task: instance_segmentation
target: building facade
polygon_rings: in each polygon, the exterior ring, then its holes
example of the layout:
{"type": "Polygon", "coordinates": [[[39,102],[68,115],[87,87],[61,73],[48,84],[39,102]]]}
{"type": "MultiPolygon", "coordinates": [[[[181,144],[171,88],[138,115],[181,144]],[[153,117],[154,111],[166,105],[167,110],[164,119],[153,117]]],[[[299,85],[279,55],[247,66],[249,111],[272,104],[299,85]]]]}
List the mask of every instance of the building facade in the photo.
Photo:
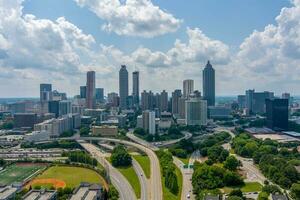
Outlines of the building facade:
{"type": "Polygon", "coordinates": [[[266,113],[267,123],[267,127],[276,131],[279,131],[288,130],[288,110],[289,104],[288,99],[266,99],[266,113]]]}
{"type": "Polygon", "coordinates": [[[119,89],[120,103],[119,105],[120,109],[126,109],[127,107],[127,99],[129,91],[128,90],[128,72],[125,65],[122,65],[120,70],[119,73],[119,89]]]}
{"type": "Polygon", "coordinates": [[[190,79],[186,80],[184,80],[183,83],[183,96],[184,98],[188,98],[190,94],[192,94],[194,90],[194,81],[190,79]]]}
{"type": "Polygon", "coordinates": [[[86,92],[86,107],[90,109],[96,108],[95,107],[95,83],[96,85],[95,80],[95,71],[88,71],[87,74],[86,92]]]}
{"type": "Polygon", "coordinates": [[[139,107],[139,73],[138,71],[134,71],[132,74],[132,89],[133,103],[135,107],[139,107]]]}
{"type": "Polygon", "coordinates": [[[207,102],[208,106],[214,106],[215,104],[215,71],[209,61],[208,62],[203,71],[203,98],[208,101],[207,102]]]}
{"type": "Polygon", "coordinates": [[[185,113],[186,125],[206,125],[207,123],[207,102],[206,100],[202,100],[199,98],[191,98],[185,102],[185,113]]]}

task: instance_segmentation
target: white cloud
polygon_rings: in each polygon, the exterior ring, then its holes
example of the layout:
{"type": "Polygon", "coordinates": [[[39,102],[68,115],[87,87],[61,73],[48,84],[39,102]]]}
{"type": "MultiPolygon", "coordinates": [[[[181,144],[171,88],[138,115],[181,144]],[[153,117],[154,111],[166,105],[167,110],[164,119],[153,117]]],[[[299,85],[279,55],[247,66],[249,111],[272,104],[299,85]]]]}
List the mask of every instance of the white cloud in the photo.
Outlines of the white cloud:
{"type": "Polygon", "coordinates": [[[38,19],[32,14],[23,15],[22,10],[22,1],[12,1],[0,0],[0,62],[2,67],[11,68],[20,68],[18,69],[31,68],[49,70],[59,70],[65,73],[77,73],[80,62],[80,57],[77,51],[82,51],[86,50],[95,42],[93,36],[85,34],[79,29],[64,18],[59,18],[55,21],[44,19],[38,19]]]}
{"type": "Polygon", "coordinates": [[[105,30],[109,32],[114,32],[120,35],[139,36],[148,38],[156,36],[165,34],[171,32],[175,32],[179,27],[182,21],[182,20],[177,19],[171,14],[167,12],[162,10],[157,6],[153,5],[152,0],[127,0],[123,1],[117,0],[74,0],[81,6],[86,6],[100,18],[104,20],[105,24],[101,27],[105,30]]]}

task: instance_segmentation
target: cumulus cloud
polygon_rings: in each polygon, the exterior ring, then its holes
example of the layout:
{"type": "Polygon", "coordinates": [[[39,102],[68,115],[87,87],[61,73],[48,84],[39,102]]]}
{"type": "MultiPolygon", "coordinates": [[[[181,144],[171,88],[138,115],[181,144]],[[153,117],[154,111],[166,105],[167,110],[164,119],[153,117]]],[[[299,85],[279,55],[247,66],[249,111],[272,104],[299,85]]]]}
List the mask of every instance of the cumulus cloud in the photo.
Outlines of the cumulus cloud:
{"type": "Polygon", "coordinates": [[[101,28],[109,32],[114,32],[120,35],[139,36],[148,38],[160,35],[171,32],[175,32],[179,27],[182,21],[182,20],[177,19],[171,14],[167,12],[162,10],[157,6],[153,5],[152,0],[127,0],[123,1],[117,0],[74,0],[81,6],[86,6],[100,18],[104,20],[105,24],[101,28]]]}
{"type": "Polygon", "coordinates": [[[0,63],[1,67],[22,69],[29,68],[52,70],[59,70],[64,73],[76,73],[80,64],[80,57],[77,51],[85,51],[95,42],[93,36],[85,34],[73,24],[69,22],[63,17],[59,18],[55,21],[44,19],[38,19],[33,15],[27,14],[23,16],[22,9],[22,0],[7,1],[5,0],[0,0],[0,63]]]}
{"type": "MultiPolygon", "coordinates": [[[[240,49],[236,56],[237,63],[244,68],[237,71],[243,75],[248,74],[247,80],[252,79],[256,86],[267,85],[278,91],[278,90],[282,88],[274,87],[279,81],[286,84],[292,83],[293,85],[296,81],[300,81],[299,73],[300,71],[300,0],[293,0],[293,6],[289,8],[283,8],[280,13],[276,18],[276,24],[272,25],[267,25],[263,31],[255,31],[248,37],[244,41],[240,46],[240,49]]],[[[296,86],[290,86],[293,91],[296,86]]]]}

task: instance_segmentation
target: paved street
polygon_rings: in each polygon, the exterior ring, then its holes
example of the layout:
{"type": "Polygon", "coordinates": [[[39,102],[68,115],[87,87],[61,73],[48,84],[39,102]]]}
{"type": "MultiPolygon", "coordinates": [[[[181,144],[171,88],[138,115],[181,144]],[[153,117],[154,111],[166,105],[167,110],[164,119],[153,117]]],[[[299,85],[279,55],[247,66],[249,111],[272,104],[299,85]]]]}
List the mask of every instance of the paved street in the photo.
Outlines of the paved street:
{"type": "Polygon", "coordinates": [[[150,191],[148,190],[149,186],[149,181],[147,179],[143,170],[139,164],[134,158],[132,161],[132,163],[133,167],[138,177],[141,187],[141,200],[145,200],[150,199],[150,191]]]}
{"type": "Polygon", "coordinates": [[[97,147],[91,144],[82,142],[79,142],[83,148],[84,148],[92,155],[93,155],[102,166],[107,166],[104,168],[108,169],[108,172],[113,185],[114,185],[119,192],[121,200],[135,200],[137,199],[132,187],[131,186],[125,177],[107,161],[104,156],[105,156],[97,147]]]}
{"type": "Polygon", "coordinates": [[[89,141],[95,140],[93,141],[108,141],[112,142],[119,143],[135,147],[139,149],[147,154],[150,160],[151,166],[150,189],[149,187],[149,189],[151,192],[151,198],[149,199],[158,200],[162,200],[163,193],[162,192],[161,174],[159,161],[155,153],[150,149],[142,145],[135,143],[123,140],[118,139],[106,138],[86,137],[82,137],[79,139],[89,141]]]}
{"type": "Polygon", "coordinates": [[[183,178],[182,189],[181,200],[188,200],[188,199],[194,200],[195,198],[194,194],[193,196],[193,192],[192,179],[193,169],[189,169],[189,168],[186,169],[182,166],[184,166],[184,164],[181,160],[176,157],[173,156],[173,162],[180,170],[182,174],[183,178]],[[189,198],[188,197],[189,194],[189,198]]]}

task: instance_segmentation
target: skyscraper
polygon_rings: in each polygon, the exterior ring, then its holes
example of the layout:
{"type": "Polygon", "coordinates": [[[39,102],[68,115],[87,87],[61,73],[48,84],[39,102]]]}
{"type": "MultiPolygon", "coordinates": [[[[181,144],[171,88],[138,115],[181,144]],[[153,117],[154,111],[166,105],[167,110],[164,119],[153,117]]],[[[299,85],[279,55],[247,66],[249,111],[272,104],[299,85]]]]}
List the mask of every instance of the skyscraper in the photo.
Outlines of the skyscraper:
{"type": "Polygon", "coordinates": [[[178,115],[179,113],[179,99],[182,95],[181,90],[177,89],[172,93],[172,112],[174,115],[178,115]]]}
{"type": "Polygon", "coordinates": [[[128,72],[126,68],[126,65],[122,65],[120,70],[119,73],[119,90],[120,102],[120,106],[119,104],[120,109],[125,109],[127,108],[127,104],[128,90],[128,72]]]}
{"type": "Polygon", "coordinates": [[[85,86],[80,86],[80,98],[86,98],[86,91],[87,87],[85,86]]]}
{"type": "Polygon", "coordinates": [[[245,105],[249,113],[252,114],[261,113],[261,114],[266,112],[266,99],[272,99],[274,98],[274,94],[275,93],[266,91],[262,92],[255,92],[255,90],[247,90],[246,93],[245,101],[246,99],[245,105]]]}
{"type": "Polygon", "coordinates": [[[207,99],[207,105],[210,106],[214,106],[215,104],[215,71],[210,63],[210,61],[209,60],[203,71],[203,97],[206,101],[207,99]]]}
{"type": "Polygon", "coordinates": [[[100,103],[103,103],[104,101],[104,88],[96,88],[96,101],[100,103]]]}
{"type": "Polygon", "coordinates": [[[161,112],[166,111],[168,111],[168,93],[164,90],[163,90],[160,95],[160,110],[161,112]]]}
{"type": "Polygon", "coordinates": [[[288,130],[288,105],[289,107],[288,99],[266,99],[266,113],[267,123],[267,127],[272,129],[276,131],[288,130]]]}
{"type": "Polygon", "coordinates": [[[92,109],[96,108],[95,107],[95,71],[88,71],[87,74],[86,92],[86,104],[87,108],[92,109]]]}
{"type": "Polygon", "coordinates": [[[194,91],[194,81],[190,79],[186,80],[184,80],[183,83],[183,96],[184,98],[188,98],[190,94],[194,91]]]}
{"type": "Polygon", "coordinates": [[[137,108],[139,104],[139,73],[138,71],[134,71],[132,74],[133,82],[132,81],[133,86],[132,93],[134,104],[137,108]]]}
{"type": "Polygon", "coordinates": [[[154,135],[156,131],[155,118],[155,112],[147,110],[145,111],[143,111],[142,116],[142,125],[144,130],[150,134],[154,135]]]}
{"type": "Polygon", "coordinates": [[[50,84],[40,84],[40,100],[41,102],[45,102],[46,100],[46,102],[51,100],[52,85],[50,84]]]}
{"type": "Polygon", "coordinates": [[[207,102],[206,100],[202,100],[199,98],[190,98],[190,99],[185,101],[185,113],[186,125],[206,125],[207,123],[207,102]]]}

